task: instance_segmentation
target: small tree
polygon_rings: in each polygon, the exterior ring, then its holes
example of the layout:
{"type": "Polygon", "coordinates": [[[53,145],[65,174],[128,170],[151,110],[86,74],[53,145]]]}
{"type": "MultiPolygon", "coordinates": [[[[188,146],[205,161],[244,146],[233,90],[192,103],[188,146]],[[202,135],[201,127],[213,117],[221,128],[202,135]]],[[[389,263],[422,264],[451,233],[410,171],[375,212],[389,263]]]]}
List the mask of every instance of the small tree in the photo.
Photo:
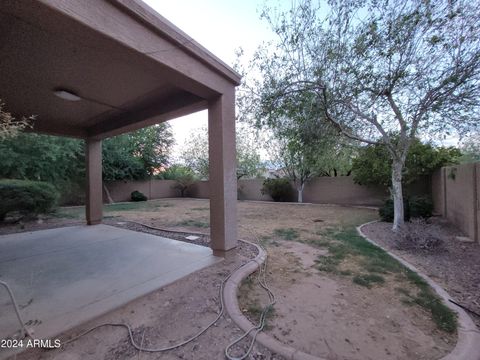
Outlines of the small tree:
{"type": "MultiPolygon", "coordinates": [[[[246,177],[257,177],[261,166],[260,157],[258,151],[258,146],[250,129],[245,127],[239,126],[236,133],[236,150],[237,168],[236,173],[238,179],[246,177]]],[[[208,179],[209,175],[209,158],[208,129],[204,127],[194,131],[191,135],[188,141],[184,144],[181,155],[181,160],[198,175],[201,179],[208,179]]]]}
{"type": "Polygon", "coordinates": [[[168,164],[168,158],[171,146],[174,141],[170,126],[167,122],[145,128],[129,133],[106,139],[103,143],[103,178],[105,181],[124,180],[134,180],[143,179],[151,177],[164,166],[168,164]]]}
{"type": "Polygon", "coordinates": [[[193,170],[186,166],[176,164],[171,166],[165,171],[161,173],[160,178],[167,180],[172,180],[176,181],[174,188],[180,191],[181,197],[186,197],[186,192],[190,186],[194,184],[198,179],[193,170]]]}
{"type": "MultiPolygon", "coordinates": [[[[411,184],[423,176],[429,175],[436,169],[445,166],[457,163],[461,156],[460,150],[456,148],[434,147],[432,145],[423,143],[418,139],[414,139],[411,145],[407,156],[405,162],[402,175],[402,184],[405,185],[411,184]]],[[[360,149],[358,156],[354,160],[352,169],[354,181],[359,184],[366,185],[383,185],[391,188],[392,180],[391,175],[392,169],[392,165],[388,151],[384,146],[378,144],[366,146],[360,149]]]]}
{"type": "Polygon", "coordinates": [[[461,162],[471,162],[480,161],[480,133],[471,134],[462,141],[460,148],[462,152],[461,162]]]}

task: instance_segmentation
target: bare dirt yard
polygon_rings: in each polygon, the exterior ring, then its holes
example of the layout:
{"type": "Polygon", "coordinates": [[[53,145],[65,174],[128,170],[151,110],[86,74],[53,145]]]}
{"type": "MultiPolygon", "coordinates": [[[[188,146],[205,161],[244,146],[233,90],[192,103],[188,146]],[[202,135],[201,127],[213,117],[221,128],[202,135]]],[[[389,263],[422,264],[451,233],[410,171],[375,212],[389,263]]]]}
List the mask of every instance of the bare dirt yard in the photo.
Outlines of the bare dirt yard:
{"type": "MultiPolygon", "coordinates": [[[[277,299],[274,311],[268,316],[266,332],[286,344],[326,359],[438,359],[452,350],[456,341],[456,323],[454,315],[444,307],[421,279],[384,253],[358,236],[353,227],[377,218],[376,211],[370,209],[333,206],[247,202],[239,202],[239,237],[262,244],[268,252],[267,280],[277,299]]],[[[242,246],[222,262],[189,276],[86,325],[82,329],[104,322],[126,322],[132,325],[136,339],[146,346],[169,345],[173,339],[183,340],[214,318],[218,308],[218,288],[223,276],[254,254],[247,246],[242,246]]],[[[25,354],[18,359],[207,359],[224,359],[224,347],[242,333],[225,315],[212,329],[187,346],[164,354],[139,353],[128,345],[126,333],[123,329],[102,328],[68,345],[62,350],[25,354]]],[[[111,224],[149,232],[156,232],[128,222],[130,220],[166,229],[209,233],[209,200],[186,199],[162,199],[139,204],[129,203],[105,206],[106,221],[111,224]]],[[[266,293],[257,285],[254,273],[242,285],[239,292],[240,309],[255,323],[267,301],[266,293]]],[[[11,225],[0,228],[0,234],[80,221],[83,215],[83,208],[63,208],[52,218],[45,219],[41,224],[33,223],[11,225]]],[[[256,346],[248,359],[281,359],[260,346],[256,346]]],[[[243,342],[236,355],[240,354],[248,345],[243,342]]],[[[208,246],[208,236],[200,240],[208,246]]],[[[68,337],[82,330],[76,328],[68,337]]]]}

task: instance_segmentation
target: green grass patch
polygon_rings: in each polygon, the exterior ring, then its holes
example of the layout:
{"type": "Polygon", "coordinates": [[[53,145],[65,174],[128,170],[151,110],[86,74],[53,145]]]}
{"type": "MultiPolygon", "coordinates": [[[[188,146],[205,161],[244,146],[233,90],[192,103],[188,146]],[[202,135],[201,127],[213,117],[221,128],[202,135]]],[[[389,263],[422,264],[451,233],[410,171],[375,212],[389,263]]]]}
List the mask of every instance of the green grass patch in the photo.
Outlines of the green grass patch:
{"type": "Polygon", "coordinates": [[[328,262],[327,270],[331,272],[332,270],[330,265],[340,265],[342,261],[348,256],[356,256],[364,269],[370,273],[382,274],[395,273],[401,272],[403,267],[399,262],[391,257],[383,250],[368,242],[356,232],[356,229],[349,228],[344,230],[329,228],[322,233],[322,236],[329,240],[317,240],[312,243],[318,246],[326,247],[333,258],[338,261],[326,260],[322,260],[323,256],[319,257],[319,263],[328,262]]]}
{"type": "Polygon", "coordinates": [[[280,228],[274,230],[274,234],[279,237],[285,240],[295,240],[299,238],[299,235],[298,230],[297,230],[293,228],[280,228]]]}
{"type": "MultiPolygon", "coordinates": [[[[173,205],[175,204],[156,201],[148,201],[144,202],[127,202],[112,204],[104,204],[103,209],[104,213],[114,212],[131,211],[139,211],[146,212],[155,211],[161,208],[166,208],[175,206],[173,205]]],[[[56,218],[73,219],[81,219],[85,218],[85,206],[79,207],[60,207],[49,215],[56,218]]]]}
{"type": "Polygon", "coordinates": [[[331,273],[339,273],[338,269],[337,268],[340,263],[341,263],[342,259],[339,259],[332,256],[321,256],[315,261],[317,264],[317,268],[321,271],[323,271],[331,273]]]}
{"type": "Polygon", "coordinates": [[[107,204],[103,207],[105,212],[128,211],[155,211],[156,209],[175,206],[170,203],[165,203],[153,201],[147,201],[145,202],[129,202],[114,204],[107,204]]]}
{"type": "Polygon", "coordinates": [[[356,284],[369,288],[371,288],[373,284],[382,284],[385,282],[385,278],[382,276],[375,274],[360,274],[362,275],[357,275],[352,278],[352,281],[356,284]]]}
{"type": "MultiPolygon", "coordinates": [[[[338,266],[348,257],[359,264],[367,274],[356,274],[351,280],[356,284],[369,288],[375,284],[382,285],[386,280],[385,275],[394,274],[397,281],[407,281],[416,287],[417,295],[412,295],[408,290],[400,288],[396,289],[402,297],[400,301],[407,305],[418,305],[431,313],[433,320],[440,329],[450,333],[455,332],[457,327],[456,315],[447,307],[433,291],[425,280],[416,273],[406,268],[399,262],[383,250],[367,241],[357,233],[355,228],[338,229],[330,228],[318,234],[329,240],[328,244],[322,243],[329,251],[330,256],[320,256],[317,261],[317,268],[322,271],[343,275],[353,275],[340,270],[338,266]]],[[[318,246],[318,242],[314,241],[311,243],[318,246]]]]}
{"type": "Polygon", "coordinates": [[[405,293],[406,298],[404,299],[404,303],[416,304],[430,312],[434,321],[439,328],[447,332],[452,333],[456,331],[457,327],[457,322],[455,313],[447,307],[433,291],[425,280],[416,273],[406,268],[405,275],[409,282],[417,287],[419,291],[416,295],[413,295],[405,293]]]}
{"type": "Polygon", "coordinates": [[[81,219],[85,217],[85,208],[83,207],[67,208],[60,208],[62,207],[58,208],[53,212],[49,214],[51,216],[56,218],[73,219],[81,219]]]}
{"type": "Polygon", "coordinates": [[[177,223],[176,225],[179,226],[187,226],[203,228],[207,228],[210,226],[209,223],[198,220],[188,219],[177,223]]]}

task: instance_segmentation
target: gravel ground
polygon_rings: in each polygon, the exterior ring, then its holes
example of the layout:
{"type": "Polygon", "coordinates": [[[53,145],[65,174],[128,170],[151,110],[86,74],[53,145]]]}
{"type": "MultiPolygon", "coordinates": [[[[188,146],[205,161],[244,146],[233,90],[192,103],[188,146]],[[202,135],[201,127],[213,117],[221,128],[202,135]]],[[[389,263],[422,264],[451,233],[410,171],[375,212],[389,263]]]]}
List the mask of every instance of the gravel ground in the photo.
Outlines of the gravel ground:
{"type": "MultiPolygon", "coordinates": [[[[422,250],[399,250],[395,245],[396,236],[391,229],[391,223],[379,222],[364,226],[362,230],[368,237],[406,260],[422,271],[442,286],[449,293],[453,300],[470,309],[480,314],[480,244],[472,242],[460,242],[455,236],[462,236],[461,232],[442,219],[434,217],[430,219],[431,232],[442,239],[443,246],[439,249],[430,251],[422,250]]],[[[476,325],[480,327],[480,317],[470,314],[476,325]]]]}

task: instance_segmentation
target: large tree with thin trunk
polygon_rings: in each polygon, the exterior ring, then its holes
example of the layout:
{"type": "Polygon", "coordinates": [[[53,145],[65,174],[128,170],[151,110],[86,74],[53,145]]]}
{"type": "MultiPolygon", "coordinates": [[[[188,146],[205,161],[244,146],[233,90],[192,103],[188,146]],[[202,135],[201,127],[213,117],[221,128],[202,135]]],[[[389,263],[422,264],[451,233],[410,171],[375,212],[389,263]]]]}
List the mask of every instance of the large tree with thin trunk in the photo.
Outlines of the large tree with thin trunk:
{"type": "Polygon", "coordinates": [[[258,50],[253,61],[257,70],[251,73],[262,75],[246,85],[250,89],[251,107],[243,107],[254,109],[257,121],[268,123],[277,121],[278,110],[297,97],[303,98],[305,93],[314,94],[313,105],[318,113],[317,122],[327,121],[346,137],[369,144],[382,144],[388,150],[392,163],[391,193],[395,203],[394,231],[403,225],[402,175],[409,147],[416,136],[429,137],[443,136],[452,132],[470,131],[479,128],[478,114],[480,95],[479,81],[480,59],[478,28],[480,21],[480,3],[476,1],[433,0],[429,1],[390,0],[380,1],[333,0],[319,7],[308,0],[304,0],[284,14],[267,7],[262,15],[270,24],[277,35],[277,40],[263,46],[258,50]]]}
{"type": "MultiPolygon", "coordinates": [[[[256,177],[259,173],[261,169],[261,164],[259,152],[259,146],[254,134],[251,129],[245,126],[238,126],[236,133],[236,171],[237,179],[256,177]]],[[[183,163],[194,171],[196,175],[203,179],[208,179],[209,175],[209,160],[208,127],[202,127],[191,132],[191,136],[185,142],[182,149],[180,158],[183,163]]]]}

